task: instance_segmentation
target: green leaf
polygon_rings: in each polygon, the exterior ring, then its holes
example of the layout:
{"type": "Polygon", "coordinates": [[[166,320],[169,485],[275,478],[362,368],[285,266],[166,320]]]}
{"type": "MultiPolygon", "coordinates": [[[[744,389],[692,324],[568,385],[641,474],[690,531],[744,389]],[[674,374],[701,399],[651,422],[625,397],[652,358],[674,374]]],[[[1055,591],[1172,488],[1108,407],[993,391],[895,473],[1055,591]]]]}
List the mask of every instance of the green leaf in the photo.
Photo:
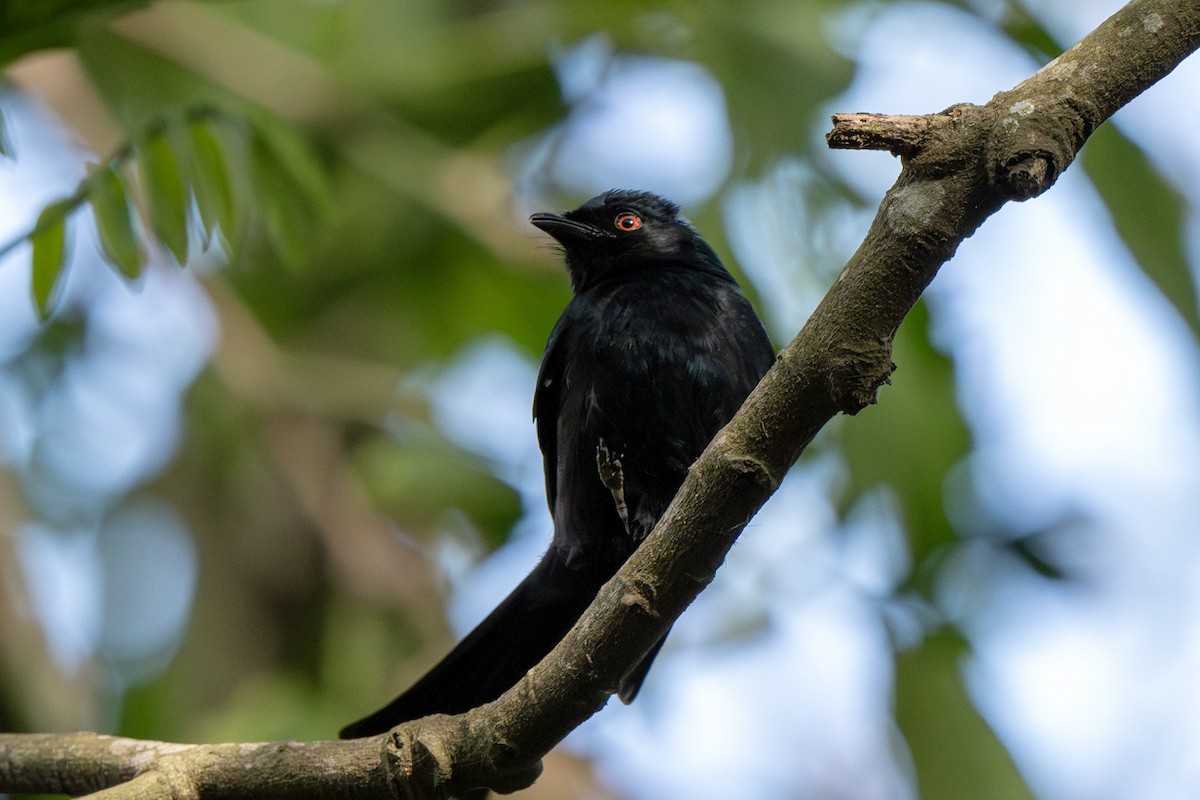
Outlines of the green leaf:
{"type": "Polygon", "coordinates": [[[225,148],[212,121],[207,119],[199,119],[188,124],[187,131],[192,150],[192,164],[191,179],[201,221],[208,232],[219,228],[227,242],[236,242],[240,235],[240,227],[225,148]]]}
{"type": "Polygon", "coordinates": [[[1099,193],[1112,214],[1114,225],[1142,269],[1192,329],[1193,334],[1200,338],[1200,311],[1197,307],[1197,288],[1186,251],[1185,238],[1187,212],[1186,203],[1137,146],[1122,134],[1116,126],[1108,124],[1097,129],[1081,152],[1082,162],[1099,193]]]}
{"type": "Polygon", "coordinates": [[[250,159],[256,192],[256,202],[263,217],[266,229],[272,243],[284,264],[291,267],[298,267],[304,264],[308,253],[313,216],[302,191],[295,182],[291,173],[284,169],[276,157],[276,153],[256,131],[251,143],[250,159]]]}
{"type": "Polygon", "coordinates": [[[944,629],[926,639],[918,649],[898,654],[896,665],[896,720],[910,749],[918,783],[918,796],[928,798],[971,798],[975,800],[1021,800],[1033,797],[1006,750],[974,707],[962,683],[961,661],[968,652],[966,643],[952,630],[944,629]]]}
{"type": "Polygon", "coordinates": [[[138,150],[138,165],[150,218],[155,235],[170,251],[181,266],[187,264],[189,245],[188,224],[189,198],[175,150],[172,146],[168,134],[160,131],[150,136],[138,150]]]}
{"type": "Polygon", "coordinates": [[[301,192],[305,201],[322,214],[331,213],[333,209],[332,194],[325,169],[307,140],[297,133],[289,126],[261,116],[254,121],[255,142],[301,192]]]}
{"type": "Polygon", "coordinates": [[[137,237],[134,230],[123,177],[110,165],[105,165],[94,174],[89,198],[91,202],[102,251],[107,259],[125,276],[132,279],[141,275],[142,259],[137,237]]]}
{"type": "Polygon", "coordinates": [[[79,29],[85,27],[102,27],[108,19],[149,4],[149,0],[28,0],[4,0],[0,5],[0,66],[6,66],[27,53],[58,48],[68,48],[74,43],[79,29]]]}
{"type": "Polygon", "coordinates": [[[1060,55],[1063,51],[1062,44],[1054,38],[1035,15],[1018,4],[1010,4],[998,23],[1006,34],[1018,44],[1024,47],[1040,63],[1044,63],[1060,55]]]}
{"type": "Polygon", "coordinates": [[[34,300],[39,316],[43,321],[48,318],[57,299],[58,291],[65,273],[66,239],[66,214],[71,208],[69,201],[60,201],[46,207],[41,213],[30,239],[32,247],[32,287],[34,300]]]}

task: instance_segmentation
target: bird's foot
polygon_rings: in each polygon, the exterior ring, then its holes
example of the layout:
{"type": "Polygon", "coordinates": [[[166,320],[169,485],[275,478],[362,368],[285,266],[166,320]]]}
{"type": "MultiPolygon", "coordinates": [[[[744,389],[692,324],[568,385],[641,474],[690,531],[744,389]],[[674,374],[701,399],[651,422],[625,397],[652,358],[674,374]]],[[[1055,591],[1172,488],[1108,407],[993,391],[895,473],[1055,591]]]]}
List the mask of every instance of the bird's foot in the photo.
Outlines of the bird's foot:
{"type": "Polygon", "coordinates": [[[604,486],[608,488],[613,497],[617,512],[625,528],[629,529],[628,511],[624,491],[624,476],[623,469],[619,455],[613,455],[602,438],[597,446],[597,465],[600,478],[604,486]]]}

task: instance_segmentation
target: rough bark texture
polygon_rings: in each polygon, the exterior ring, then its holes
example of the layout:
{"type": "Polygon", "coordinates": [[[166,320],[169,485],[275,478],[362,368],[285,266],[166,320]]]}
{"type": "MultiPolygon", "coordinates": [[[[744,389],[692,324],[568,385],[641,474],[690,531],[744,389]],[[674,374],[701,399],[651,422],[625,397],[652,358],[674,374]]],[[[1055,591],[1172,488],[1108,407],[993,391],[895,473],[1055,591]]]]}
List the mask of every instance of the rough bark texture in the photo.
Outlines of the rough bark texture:
{"type": "Polygon", "coordinates": [[[327,742],[284,742],[195,745],[147,741],[89,733],[0,735],[0,792],[47,792],[108,798],[286,798],[390,798],[377,741],[327,742]]]}
{"type": "Polygon", "coordinates": [[[540,758],[580,723],[603,706],[627,672],[709,582],[738,535],[822,426],[838,412],[853,414],[869,405],[892,372],[891,348],[894,331],[958,244],[1006,201],[1033,198],[1053,185],[1095,127],[1194,51],[1200,41],[1200,4],[1193,0],[1134,0],[1074,47],[1021,84],[981,106],[959,105],[930,116],[836,115],[830,146],[891,150],[903,156],[903,172],[885,196],[868,235],[797,337],[780,354],[775,366],[694,467],[676,499],[645,543],[599,594],[589,611],[546,659],[496,702],[456,717],[435,716],[409,723],[375,739],[336,743],[178,746],[113,739],[0,735],[0,790],[86,791],[121,784],[104,797],[436,797],[477,784],[508,792],[529,784],[538,776],[540,758]]]}

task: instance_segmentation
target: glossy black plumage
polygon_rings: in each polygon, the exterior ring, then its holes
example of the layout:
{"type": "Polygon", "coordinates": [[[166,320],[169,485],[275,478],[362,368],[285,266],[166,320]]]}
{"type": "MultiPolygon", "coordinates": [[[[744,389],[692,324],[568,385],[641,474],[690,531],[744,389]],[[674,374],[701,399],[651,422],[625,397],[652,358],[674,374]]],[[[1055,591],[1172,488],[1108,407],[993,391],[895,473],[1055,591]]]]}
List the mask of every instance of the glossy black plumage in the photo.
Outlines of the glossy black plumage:
{"type": "MultiPolygon", "coordinates": [[[[644,192],[610,191],[565,214],[534,214],[530,221],[561,243],[575,294],[548,338],[534,397],[534,415],[544,462],[547,497],[555,527],[549,550],[528,577],[440,663],[387,707],[341,731],[344,739],[381,733],[401,722],[434,713],[458,713],[497,698],[551,650],[664,512],[694,461],[773,362],[773,349],[754,311],[711,248],[667,200],[644,192]]],[[[627,703],[636,694],[658,647],[624,681],[620,694],[627,703]]]]}

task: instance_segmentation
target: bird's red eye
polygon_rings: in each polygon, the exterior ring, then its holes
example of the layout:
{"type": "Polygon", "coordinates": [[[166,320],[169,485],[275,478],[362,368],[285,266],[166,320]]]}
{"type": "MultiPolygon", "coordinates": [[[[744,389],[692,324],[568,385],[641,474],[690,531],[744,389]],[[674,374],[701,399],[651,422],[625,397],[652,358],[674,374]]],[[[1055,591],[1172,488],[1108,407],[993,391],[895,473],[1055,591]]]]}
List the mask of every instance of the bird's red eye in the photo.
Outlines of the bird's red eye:
{"type": "Polygon", "coordinates": [[[631,212],[624,212],[617,216],[615,220],[615,226],[622,231],[631,231],[638,230],[643,224],[642,219],[637,215],[631,212]]]}

